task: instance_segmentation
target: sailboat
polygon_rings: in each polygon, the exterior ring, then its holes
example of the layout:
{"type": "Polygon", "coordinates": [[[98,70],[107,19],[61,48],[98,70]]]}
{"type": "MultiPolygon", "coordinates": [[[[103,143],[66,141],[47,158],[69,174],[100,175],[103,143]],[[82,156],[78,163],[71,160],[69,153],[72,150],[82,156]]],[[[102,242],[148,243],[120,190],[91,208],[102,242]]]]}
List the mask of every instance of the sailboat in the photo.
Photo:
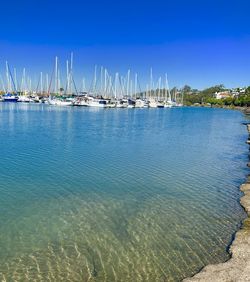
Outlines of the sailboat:
{"type": "Polygon", "coordinates": [[[145,106],[145,101],[142,99],[138,97],[137,96],[137,90],[138,80],[138,76],[136,72],[135,76],[134,89],[135,96],[134,99],[135,97],[135,102],[134,107],[137,108],[144,108],[145,106]]]}
{"type": "MultiPolygon", "coordinates": [[[[18,102],[26,103],[33,102],[33,100],[31,98],[27,96],[28,92],[26,88],[26,71],[24,67],[23,71],[21,83],[21,89],[20,89],[22,94],[18,96],[18,102]]],[[[14,73],[15,81],[17,84],[16,73],[16,72],[14,68],[14,73]]]]}
{"type": "MultiPolygon", "coordinates": [[[[68,97],[60,97],[52,98],[50,94],[49,96],[48,103],[49,105],[60,106],[72,106],[73,104],[73,99],[72,99],[68,97]]],[[[68,67],[68,60],[67,63],[67,88],[70,87],[69,91],[73,90],[72,89],[72,78],[73,58],[73,53],[71,53],[71,67],[70,72],[69,74],[68,67]]],[[[56,57],[55,60],[55,86],[54,91],[56,95],[58,94],[59,86],[59,80],[58,61],[58,57],[56,57]]]]}
{"type": "Polygon", "coordinates": [[[16,93],[16,89],[14,81],[11,73],[9,67],[7,60],[6,62],[6,76],[8,88],[7,87],[7,92],[3,95],[2,96],[2,101],[5,102],[16,102],[18,101],[18,97],[16,93]],[[14,87],[14,93],[11,93],[11,82],[13,83],[14,87]]]}
{"type": "Polygon", "coordinates": [[[167,108],[172,108],[173,106],[173,102],[171,98],[171,95],[169,87],[167,73],[165,76],[165,100],[164,107],[167,108]]]}

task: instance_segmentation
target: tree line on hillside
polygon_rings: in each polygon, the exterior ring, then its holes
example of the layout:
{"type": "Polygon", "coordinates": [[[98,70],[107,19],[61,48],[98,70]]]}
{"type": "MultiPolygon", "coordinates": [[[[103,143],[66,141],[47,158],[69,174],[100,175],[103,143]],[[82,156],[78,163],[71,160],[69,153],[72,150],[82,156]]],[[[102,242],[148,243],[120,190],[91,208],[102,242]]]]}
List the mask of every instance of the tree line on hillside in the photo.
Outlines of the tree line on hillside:
{"type": "Polygon", "coordinates": [[[231,90],[225,88],[224,85],[220,84],[222,85],[216,85],[206,89],[199,91],[197,89],[193,89],[189,86],[188,85],[184,86],[182,90],[181,91],[183,95],[183,99],[184,105],[203,104],[208,104],[221,106],[225,105],[226,106],[250,106],[250,86],[246,89],[244,93],[240,93],[240,91],[238,91],[239,94],[237,95],[221,99],[216,99],[215,94],[216,92],[220,92],[229,91],[231,90]]]}

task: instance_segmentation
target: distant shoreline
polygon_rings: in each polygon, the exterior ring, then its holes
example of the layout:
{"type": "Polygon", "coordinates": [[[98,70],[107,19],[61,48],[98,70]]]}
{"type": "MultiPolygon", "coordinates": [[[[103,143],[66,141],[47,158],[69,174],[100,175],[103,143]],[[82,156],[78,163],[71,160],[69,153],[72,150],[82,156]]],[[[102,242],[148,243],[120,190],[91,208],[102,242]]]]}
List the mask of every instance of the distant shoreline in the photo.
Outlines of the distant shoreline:
{"type": "MultiPolygon", "coordinates": [[[[203,268],[196,274],[190,278],[185,278],[183,282],[199,282],[203,281],[208,282],[214,281],[212,282],[241,281],[250,281],[250,173],[247,178],[245,183],[240,186],[240,190],[244,193],[240,200],[241,205],[247,213],[247,218],[242,222],[242,226],[235,234],[235,238],[232,243],[229,250],[231,257],[228,261],[212,265],[208,265],[203,268]]],[[[250,145],[250,124],[246,123],[248,134],[248,140],[245,142],[250,145]]],[[[245,114],[250,114],[250,108],[248,113],[246,108],[238,107],[233,109],[240,110],[247,113],[245,114]]],[[[250,161],[246,166],[250,167],[250,161]]]]}
{"type": "Polygon", "coordinates": [[[197,107],[212,108],[218,108],[225,109],[238,110],[243,111],[243,112],[249,109],[250,112],[250,107],[243,106],[245,107],[237,106],[233,106],[217,105],[204,105],[206,104],[202,105],[203,104],[198,105],[192,104],[194,105],[184,105],[184,107],[195,107],[193,108],[197,107]]]}

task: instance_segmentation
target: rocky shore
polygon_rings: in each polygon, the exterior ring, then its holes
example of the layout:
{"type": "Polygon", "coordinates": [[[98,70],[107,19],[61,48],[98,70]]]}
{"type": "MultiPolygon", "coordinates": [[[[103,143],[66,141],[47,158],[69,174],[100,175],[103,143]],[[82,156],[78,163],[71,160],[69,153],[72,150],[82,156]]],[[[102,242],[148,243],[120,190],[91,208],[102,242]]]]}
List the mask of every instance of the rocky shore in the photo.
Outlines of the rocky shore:
{"type": "MultiPolygon", "coordinates": [[[[213,265],[209,265],[205,267],[197,274],[190,278],[187,278],[182,281],[187,282],[205,281],[214,282],[233,282],[231,281],[243,282],[250,281],[250,174],[245,183],[241,185],[240,189],[244,194],[240,201],[241,204],[247,213],[248,217],[244,221],[240,230],[236,234],[235,238],[229,250],[231,257],[227,262],[213,265]]],[[[249,136],[247,142],[250,146],[250,124],[247,124],[247,128],[249,136]]],[[[247,164],[250,166],[250,163],[247,164]]]]}

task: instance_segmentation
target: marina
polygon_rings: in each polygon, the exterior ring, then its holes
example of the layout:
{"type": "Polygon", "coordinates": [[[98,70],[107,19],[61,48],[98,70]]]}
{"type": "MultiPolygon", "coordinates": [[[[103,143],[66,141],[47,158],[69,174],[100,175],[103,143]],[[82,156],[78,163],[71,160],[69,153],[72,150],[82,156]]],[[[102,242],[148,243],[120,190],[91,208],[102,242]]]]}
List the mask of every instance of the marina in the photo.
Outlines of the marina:
{"type": "Polygon", "coordinates": [[[97,67],[95,67],[93,79],[87,91],[86,86],[86,82],[83,77],[82,90],[78,91],[73,75],[73,53],[71,53],[70,62],[66,60],[66,70],[65,87],[62,86],[63,82],[60,73],[58,57],[55,58],[55,65],[50,79],[47,73],[45,82],[41,71],[35,90],[32,86],[31,78],[27,76],[27,72],[25,68],[23,70],[20,84],[18,80],[16,68],[14,68],[14,77],[7,61],[6,64],[6,79],[4,80],[2,75],[0,76],[2,85],[2,94],[0,97],[0,101],[5,102],[34,103],[45,103],[56,106],[77,106],[105,108],[167,108],[183,106],[183,96],[177,96],[176,92],[171,93],[169,86],[167,74],[165,74],[165,81],[163,84],[161,76],[156,83],[153,78],[153,72],[151,68],[149,82],[142,91],[137,72],[132,80],[130,69],[125,76],[121,76],[116,72],[113,78],[105,68],[101,67],[99,71],[99,77],[97,74],[97,67]]]}

